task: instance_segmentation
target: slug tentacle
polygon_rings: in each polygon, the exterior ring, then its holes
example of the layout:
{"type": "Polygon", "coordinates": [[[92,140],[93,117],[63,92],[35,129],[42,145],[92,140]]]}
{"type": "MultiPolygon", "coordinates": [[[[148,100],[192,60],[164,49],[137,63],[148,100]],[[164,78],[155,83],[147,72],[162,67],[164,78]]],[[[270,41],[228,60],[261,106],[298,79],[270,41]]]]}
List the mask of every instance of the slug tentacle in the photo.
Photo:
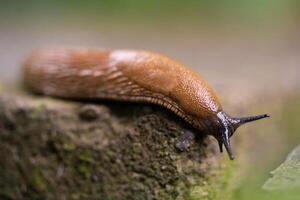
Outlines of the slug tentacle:
{"type": "MultiPolygon", "coordinates": [[[[263,118],[268,117],[268,115],[260,115],[251,117],[239,118],[231,118],[222,111],[222,107],[214,91],[204,79],[198,74],[181,64],[167,57],[153,52],[129,50],[120,50],[112,51],[101,49],[78,49],[52,48],[33,52],[23,65],[23,76],[24,82],[28,88],[35,92],[56,97],[75,99],[102,99],[119,101],[138,102],[142,102],[160,105],[168,109],[180,117],[196,129],[202,134],[212,134],[218,141],[221,153],[223,144],[232,160],[233,156],[229,139],[240,125],[263,118]]],[[[182,137],[181,143],[178,143],[179,147],[185,148],[193,138],[190,133],[182,137]]]]}
{"type": "Polygon", "coordinates": [[[219,140],[218,141],[219,149],[222,154],[223,151],[223,142],[219,140]]]}
{"type": "Polygon", "coordinates": [[[229,132],[225,131],[222,136],[223,140],[223,143],[230,159],[231,160],[235,159],[234,158],[231,147],[228,133],[229,132]]]}
{"type": "Polygon", "coordinates": [[[222,151],[222,145],[224,144],[225,147],[230,159],[233,160],[234,158],[231,148],[230,142],[230,138],[238,127],[243,124],[268,117],[270,116],[266,114],[254,116],[238,118],[233,118],[229,117],[226,113],[222,112],[221,112],[217,114],[217,115],[220,121],[221,126],[220,131],[222,133],[218,134],[217,132],[215,136],[218,141],[220,150],[221,153],[222,151]]]}
{"type": "Polygon", "coordinates": [[[236,121],[236,124],[233,125],[239,127],[239,126],[244,124],[247,123],[258,120],[265,118],[270,117],[268,114],[264,114],[262,115],[251,116],[247,117],[235,118],[232,120],[236,121]]]}

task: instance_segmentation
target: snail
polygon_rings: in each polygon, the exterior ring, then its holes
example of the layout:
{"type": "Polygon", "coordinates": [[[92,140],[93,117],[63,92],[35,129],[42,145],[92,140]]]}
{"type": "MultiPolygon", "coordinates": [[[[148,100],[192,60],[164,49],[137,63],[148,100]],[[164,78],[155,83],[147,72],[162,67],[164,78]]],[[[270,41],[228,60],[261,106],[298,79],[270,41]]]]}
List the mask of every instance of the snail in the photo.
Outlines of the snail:
{"type": "MultiPolygon", "coordinates": [[[[270,116],[266,114],[239,118],[232,118],[224,112],[220,103],[214,91],[200,75],[192,71],[183,65],[167,57],[154,52],[131,50],[116,50],[112,51],[103,49],[83,49],[52,48],[44,49],[34,51],[25,61],[22,68],[24,82],[28,88],[37,93],[55,97],[77,99],[101,99],[132,102],[141,102],[159,105],[168,109],[190,124],[192,128],[203,134],[213,135],[218,142],[221,153],[224,145],[231,160],[234,159],[230,143],[230,138],[238,127],[246,123],[265,118],[270,116]]],[[[177,148],[183,151],[187,150],[190,143],[195,137],[194,132],[188,131],[181,136],[176,144],[177,148]]]]}

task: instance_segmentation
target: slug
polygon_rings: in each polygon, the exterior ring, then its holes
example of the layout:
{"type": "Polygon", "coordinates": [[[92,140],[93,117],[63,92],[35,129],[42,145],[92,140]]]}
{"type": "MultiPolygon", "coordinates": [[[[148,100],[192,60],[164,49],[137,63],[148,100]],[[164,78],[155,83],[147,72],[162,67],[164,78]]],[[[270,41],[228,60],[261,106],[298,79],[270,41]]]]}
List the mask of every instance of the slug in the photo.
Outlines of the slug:
{"type": "MultiPolygon", "coordinates": [[[[218,142],[221,153],[224,145],[231,160],[234,159],[230,144],[230,138],[239,126],[246,123],[267,117],[270,117],[266,114],[248,117],[236,118],[231,117],[224,112],[220,103],[214,91],[204,79],[198,74],[192,71],[183,65],[165,56],[153,52],[129,50],[117,50],[113,51],[102,49],[81,49],[52,48],[34,51],[25,61],[23,65],[23,79],[26,86],[34,92],[55,97],[75,99],[103,99],[119,101],[140,102],[155,104],[165,107],[183,119],[201,134],[206,134],[213,135],[218,142]]],[[[194,133],[189,131],[180,137],[176,147],[182,151],[187,150],[190,141],[194,139],[194,133]]]]}

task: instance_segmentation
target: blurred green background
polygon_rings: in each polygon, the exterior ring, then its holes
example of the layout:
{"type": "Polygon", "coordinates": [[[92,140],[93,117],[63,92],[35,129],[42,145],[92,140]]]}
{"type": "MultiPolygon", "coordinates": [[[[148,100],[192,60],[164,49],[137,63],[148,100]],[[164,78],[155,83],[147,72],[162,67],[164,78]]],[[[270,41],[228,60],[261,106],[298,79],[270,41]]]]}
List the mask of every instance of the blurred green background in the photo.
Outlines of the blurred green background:
{"type": "MultiPolygon", "coordinates": [[[[1,0],[0,13],[0,53],[1,79],[14,79],[18,71],[18,67],[23,58],[31,49],[48,46],[83,46],[113,48],[127,48],[144,49],[158,51],[170,56],[197,70],[206,76],[215,75],[215,69],[226,71],[218,74],[226,73],[227,68],[239,69],[233,77],[228,73],[229,78],[236,79],[236,75],[249,76],[245,69],[250,70],[251,66],[257,66],[266,72],[270,71],[268,63],[274,62],[272,67],[283,67],[283,58],[286,54],[297,57],[295,49],[299,47],[299,31],[298,27],[299,17],[299,0],[258,0],[240,1],[236,0],[218,1],[181,1],[177,0],[169,1],[154,0],[150,1],[121,0],[57,1],[59,0],[47,1],[30,0],[24,1],[9,1],[1,0]]],[[[294,65],[290,59],[288,64],[292,69],[291,78],[294,78],[294,65]]]]}
{"type": "MultiPolygon", "coordinates": [[[[226,109],[238,110],[242,113],[247,113],[248,109],[245,105],[251,104],[260,106],[253,108],[253,112],[268,112],[272,110],[272,121],[265,123],[267,127],[257,126],[251,129],[261,140],[255,144],[246,144],[245,156],[250,154],[250,162],[243,162],[248,168],[241,173],[243,178],[234,187],[233,199],[284,199],[280,194],[275,195],[261,190],[262,185],[268,176],[268,172],[275,168],[281,162],[292,147],[299,143],[299,122],[298,115],[299,111],[300,61],[300,29],[299,25],[300,17],[300,0],[229,0],[225,1],[177,0],[168,1],[164,0],[139,1],[131,0],[112,0],[64,1],[60,0],[45,1],[36,0],[16,1],[0,0],[0,81],[13,82],[19,81],[19,68],[23,59],[32,49],[49,46],[94,47],[114,49],[118,48],[135,49],[143,49],[161,52],[187,65],[203,75],[217,91],[226,109]]],[[[284,198],[294,198],[297,193],[284,198]]]]}

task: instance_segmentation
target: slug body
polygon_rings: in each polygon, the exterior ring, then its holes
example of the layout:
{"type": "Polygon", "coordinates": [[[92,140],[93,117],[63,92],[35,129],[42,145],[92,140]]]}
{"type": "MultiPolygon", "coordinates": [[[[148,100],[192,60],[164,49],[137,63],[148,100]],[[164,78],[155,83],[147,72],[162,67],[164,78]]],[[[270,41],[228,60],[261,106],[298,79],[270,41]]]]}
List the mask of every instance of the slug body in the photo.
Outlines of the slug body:
{"type": "Polygon", "coordinates": [[[221,152],[223,143],[230,157],[233,159],[229,138],[233,135],[234,131],[242,124],[251,121],[267,117],[267,115],[261,115],[252,117],[240,118],[232,118],[223,112],[222,107],[217,98],[213,90],[201,76],[169,58],[153,52],[128,50],[120,50],[112,51],[97,49],[70,49],[56,48],[54,49],[47,49],[34,52],[25,62],[23,66],[23,76],[25,84],[32,90],[39,93],[51,96],[76,99],[106,99],[119,101],[142,102],[150,103],[160,105],[170,110],[182,118],[196,129],[203,134],[209,134],[214,136],[218,140],[221,152]]]}

